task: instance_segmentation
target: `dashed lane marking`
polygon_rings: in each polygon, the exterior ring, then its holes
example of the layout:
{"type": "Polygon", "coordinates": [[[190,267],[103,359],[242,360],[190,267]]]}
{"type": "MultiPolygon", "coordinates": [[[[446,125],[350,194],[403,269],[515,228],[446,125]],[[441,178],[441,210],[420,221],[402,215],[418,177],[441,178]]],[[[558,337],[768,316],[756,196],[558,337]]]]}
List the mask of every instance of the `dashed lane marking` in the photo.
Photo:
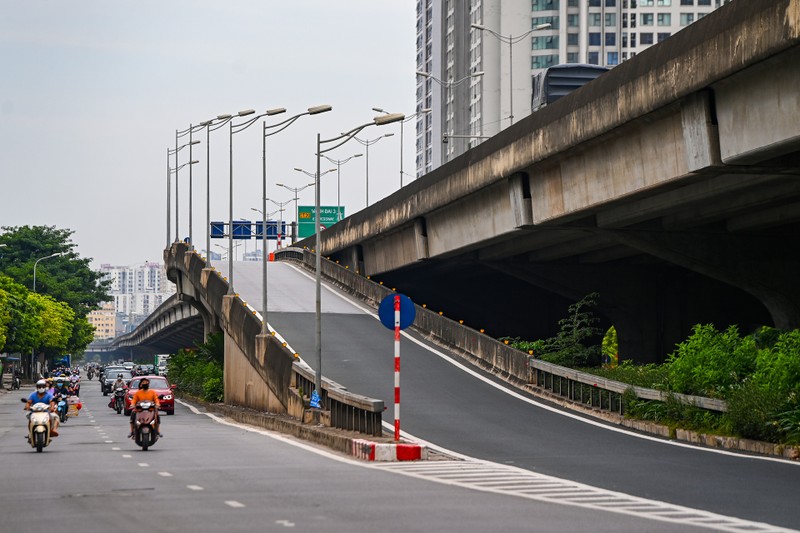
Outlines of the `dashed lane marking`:
{"type": "Polygon", "coordinates": [[[132,455],[128,454],[123,454],[122,457],[127,459],[128,458],[132,458],[132,455]]]}
{"type": "Polygon", "coordinates": [[[238,501],[230,500],[229,501],[225,501],[225,504],[233,508],[243,508],[246,506],[238,501]]]}
{"type": "Polygon", "coordinates": [[[194,485],[187,485],[187,488],[194,491],[200,491],[204,490],[204,488],[200,486],[194,485]]]}
{"type": "Polygon", "coordinates": [[[138,463],[138,466],[143,467],[148,467],[151,466],[147,463],[138,463]]]}
{"type": "Polygon", "coordinates": [[[172,477],[173,475],[171,473],[167,472],[158,472],[158,475],[164,477],[172,477]]]}

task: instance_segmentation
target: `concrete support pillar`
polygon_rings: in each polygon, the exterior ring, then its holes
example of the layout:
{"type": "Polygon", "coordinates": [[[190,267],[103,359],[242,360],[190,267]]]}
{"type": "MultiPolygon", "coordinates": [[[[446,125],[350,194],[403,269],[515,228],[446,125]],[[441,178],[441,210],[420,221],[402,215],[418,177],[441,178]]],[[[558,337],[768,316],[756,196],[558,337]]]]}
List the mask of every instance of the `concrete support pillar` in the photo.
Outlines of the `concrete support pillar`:
{"type": "Polygon", "coordinates": [[[427,259],[429,257],[428,240],[426,222],[424,218],[419,218],[414,220],[414,231],[416,247],[416,255],[417,260],[427,259]]]}
{"type": "Polygon", "coordinates": [[[528,174],[520,172],[512,174],[508,179],[509,183],[509,197],[514,219],[514,227],[519,228],[525,226],[529,226],[533,224],[531,193],[528,174]]]}

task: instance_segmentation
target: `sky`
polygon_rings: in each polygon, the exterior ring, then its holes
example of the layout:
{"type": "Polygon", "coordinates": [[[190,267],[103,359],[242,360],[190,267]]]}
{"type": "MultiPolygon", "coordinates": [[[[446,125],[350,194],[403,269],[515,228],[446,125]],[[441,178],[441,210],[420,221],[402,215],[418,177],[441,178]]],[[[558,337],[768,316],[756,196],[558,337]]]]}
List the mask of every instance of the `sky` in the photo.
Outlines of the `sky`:
{"type": "MultiPolygon", "coordinates": [[[[175,132],[217,116],[251,108],[260,113],[273,108],[286,108],[287,113],[266,119],[269,126],[322,103],[333,106],[332,112],[301,118],[285,131],[267,139],[268,198],[289,203],[283,218],[294,219],[294,194],[275,183],[298,187],[314,181],[293,168],[315,172],[316,137],[332,138],[376,117],[373,106],[411,116],[415,107],[415,2],[392,0],[187,0],[119,2],[104,0],[0,0],[0,226],[45,225],[74,230],[72,238],[81,257],[92,259],[92,267],[161,262],[167,241],[167,150],[175,147],[175,132]]],[[[211,133],[208,158],[205,131],[194,136],[202,142],[192,147],[192,233],[197,249],[205,249],[207,171],[210,175],[211,220],[229,220],[229,131],[227,126],[211,133]]],[[[262,120],[233,136],[234,219],[259,220],[262,194],[262,120]]],[[[394,192],[400,187],[400,126],[367,127],[358,137],[369,140],[393,132],[369,148],[369,204],[394,192]]],[[[366,205],[366,156],[341,166],[341,199],[348,216],[366,205]]],[[[189,236],[189,165],[178,170],[180,238],[189,236]]],[[[414,174],[414,121],[404,124],[403,164],[405,173],[414,174]]],[[[337,172],[322,176],[321,205],[337,204],[337,172]]],[[[339,160],[367,150],[354,140],[328,154],[339,160]]],[[[301,206],[314,204],[313,186],[299,193],[301,206]]],[[[171,237],[175,234],[175,180],[172,172],[171,237]]],[[[178,166],[189,162],[189,147],[179,150],[178,166]]],[[[323,159],[322,171],[336,167],[323,159]]],[[[268,201],[268,213],[279,208],[268,201]]],[[[188,136],[178,139],[179,146],[188,142],[188,136]]]]}

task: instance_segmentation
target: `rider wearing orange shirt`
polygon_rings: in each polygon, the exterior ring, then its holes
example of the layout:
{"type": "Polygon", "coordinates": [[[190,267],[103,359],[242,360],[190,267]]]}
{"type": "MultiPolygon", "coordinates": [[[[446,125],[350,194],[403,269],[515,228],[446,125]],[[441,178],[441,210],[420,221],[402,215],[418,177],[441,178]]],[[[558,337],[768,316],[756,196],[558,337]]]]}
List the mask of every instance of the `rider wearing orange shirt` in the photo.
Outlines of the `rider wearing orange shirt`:
{"type": "Polygon", "coordinates": [[[150,381],[146,378],[142,378],[139,384],[139,389],[135,392],[131,401],[130,432],[127,438],[133,438],[136,413],[135,407],[139,402],[146,401],[153,402],[155,405],[155,429],[160,438],[163,436],[160,432],[160,417],[158,413],[160,406],[158,395],[155,391],[149,390],[150,381]]]}

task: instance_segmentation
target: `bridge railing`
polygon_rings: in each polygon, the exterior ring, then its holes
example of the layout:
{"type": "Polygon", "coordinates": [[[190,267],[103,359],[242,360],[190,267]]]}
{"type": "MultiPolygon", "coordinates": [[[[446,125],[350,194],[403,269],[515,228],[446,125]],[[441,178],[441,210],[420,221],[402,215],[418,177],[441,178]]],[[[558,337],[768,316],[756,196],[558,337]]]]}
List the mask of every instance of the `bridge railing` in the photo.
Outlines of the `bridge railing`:
{"type": "MultiPolygon", "coordinates": [[[[225,317],[226,327],[230,328],[232,324],[238,324],[240,331],[226,331],[255,371],[273,392],[287,413],[294,416],[302,415],[302,405],[292,401],[290,387],[308,394],[314,389],[314,371],[298,360],[276,332],[268,337],[264,346],[269,345],[270,357],[265,357],[263,353],[258,353],[260,343],[254,341],[252,332],[260,332],[260,314],[236,295],[235,302],[226,309],[223,300],[227,292],[227,281],[215,271],[210,275],[202,273],[208,268],[205,260],[199,255],[189,250],[185,243],[175,243],[165,255],[168,268],[177,269],[194,287],[194,298],[200,298],[220,317],[225,317]]],[[[340,385],[323,378],[321,396],[324,405],[329,408],[330,416],[319,418],[325,424],[335,428],[355,431],[374,436],[381,436],[384,401],[352,393],[340,385]]],[[[256,407],[251,404],[244,407],[256,407]]]]}
{"type": "MultiPolygon", "coordinates": [[[[624,414],[623,395],[629,390],[639,399],[665,401],[672,397],[681,403],[723,413],[728,408],[725,401],[710,398],[671,393],[663,391],[634,386],[543,361],[425,307],[416,305],[416,317],[412,327],[436,343],[443,345],[476,364],[517,384],[544,392],[566,401],[600,410],[624,414]]],[[[323,276],[341,288],[377,306],[384,297],[393,293],[391,289],[370,280],[335,262],[326,259],[321,262],[323,276]]],[[[299,262],[311,271],[314,267],[314,253],[307,249],[287,248],[276,254],[276,259],[299,262]]]]}

